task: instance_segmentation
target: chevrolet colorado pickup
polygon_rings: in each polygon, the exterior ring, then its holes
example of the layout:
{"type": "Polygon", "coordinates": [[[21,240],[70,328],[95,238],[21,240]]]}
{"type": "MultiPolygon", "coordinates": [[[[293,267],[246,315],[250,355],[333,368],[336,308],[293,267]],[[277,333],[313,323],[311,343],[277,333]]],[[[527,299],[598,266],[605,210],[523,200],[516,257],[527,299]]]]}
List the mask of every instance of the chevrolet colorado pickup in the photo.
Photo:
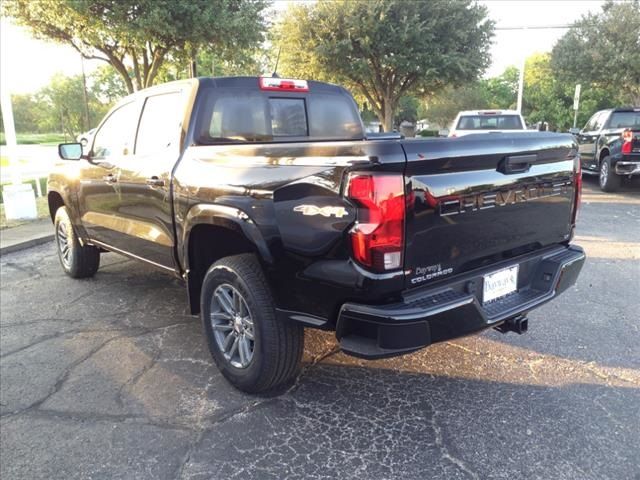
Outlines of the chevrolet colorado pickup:
{"type": "Polygon", "coordinates": [[[366,137],[353,97],[342,87],[318,82],[272,78],[196,78],[150,88],[126,97],[105,117],[94,135],[89,153],[83,156],[81,144],[60,144],[61,159],[78,161],[60,163],[48,180],[48,198],[62,269],[74,279],[96,274],[102,252],[111,251],[142,261],[185,280],[191,314],[200,314],[209,349],[220,370],[233,385],[247,392],[265,391],[293,380],[299,367],[303,348],[303,326],[334,331],[344,353],[370,359],[405,354],[435,343],[492,328],[521,333],[527,329],[526,313],[558,295],[574,283],[586,258],[581,248],[571,244],[581,189],[580,161],[573,138],[570,134],[524,133],[467,136],[453,139],[406,140],[395,134],[366,137]]]}
{"type": "Polygon", "coordinates": [[[640,175],[640,108],[636,107],[603,110],[595,113],[577,135],[577,140],[582,161],[582,169],[585,174],[599,175],[599,183],[602,190],[608,192],[616,191],[620,186],[622,178],[640,175]]]}

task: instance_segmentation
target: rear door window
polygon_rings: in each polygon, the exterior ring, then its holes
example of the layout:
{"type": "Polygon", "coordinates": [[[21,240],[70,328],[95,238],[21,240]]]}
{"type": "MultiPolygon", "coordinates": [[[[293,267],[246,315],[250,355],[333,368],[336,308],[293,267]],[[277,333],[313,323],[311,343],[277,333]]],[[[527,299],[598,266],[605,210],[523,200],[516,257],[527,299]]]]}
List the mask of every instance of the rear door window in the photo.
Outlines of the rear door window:
{"type": "Polygon", "coordinates": [[[146,99],[143,110],[138,130],[136,142],[136,155],[148,155],[160,153],[178,145],[180,134],[180,129],[185,105],[180,91],[151,96],[146,99]]]}

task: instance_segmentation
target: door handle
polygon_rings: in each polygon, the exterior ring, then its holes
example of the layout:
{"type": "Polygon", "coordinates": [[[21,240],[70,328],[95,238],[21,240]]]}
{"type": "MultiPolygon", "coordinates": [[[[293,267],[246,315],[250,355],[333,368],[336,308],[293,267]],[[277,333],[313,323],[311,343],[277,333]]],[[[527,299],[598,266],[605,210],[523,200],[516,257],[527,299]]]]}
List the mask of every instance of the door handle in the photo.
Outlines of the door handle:
{"type": "Polygon", "coordinates": [[[507,156],[502,167],[503,172],[507,174],[516,173],[522,173],[527,172],[530,168],[532,164],[538,163],[538,158],[536,154],[530,155],[519,155],[511,156],[507,156]]]}
{"type": "Polygon", "coordinates": [[[112,174],[108,174],[108,175],[103,176],[103,180],[108,183],[113,183],[117,182],[117,178],[112,174]]]}
{"type": "Polygon", "coordinates": [[[160,179],[156,176],[152,176],[152,177],[146,179],[146,184],[152,186],[161,187],[165,185],[165,184],[164,180],[160,179]]]}

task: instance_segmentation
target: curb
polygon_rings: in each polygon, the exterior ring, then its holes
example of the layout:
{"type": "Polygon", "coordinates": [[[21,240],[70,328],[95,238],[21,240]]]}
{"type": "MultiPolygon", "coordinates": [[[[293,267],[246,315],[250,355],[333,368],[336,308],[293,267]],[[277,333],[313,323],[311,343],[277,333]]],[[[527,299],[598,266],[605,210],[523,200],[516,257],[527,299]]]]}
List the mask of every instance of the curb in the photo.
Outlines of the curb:
{"type": "Polygon", "coordinates": [[[11,245],[0,247],[0,256],[10,253],[12,253],[53,241],[55,237],[53,233],[44,236],[33,238],[20,242],[11,245]]]}

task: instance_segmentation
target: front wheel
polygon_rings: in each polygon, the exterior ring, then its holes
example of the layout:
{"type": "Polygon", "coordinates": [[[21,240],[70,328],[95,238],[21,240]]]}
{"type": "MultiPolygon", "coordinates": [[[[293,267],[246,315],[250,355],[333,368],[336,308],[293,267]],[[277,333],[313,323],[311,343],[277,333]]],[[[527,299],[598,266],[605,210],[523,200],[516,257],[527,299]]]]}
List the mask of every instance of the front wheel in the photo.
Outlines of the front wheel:
{"type": "Polygon", "coordinates": [[[98,271],[100,260],[100,252],[98,248],[90,245],[81,245],[76,234],[72,224],[66,207],[60,207],[56,212],[54,224],[55,228],[55,236],[59,259],[62,267],[65,273],[73,278],[82,278],[91,277],[98,271]]]}
{"type": "Polygon", "coordinates": [[[621,182],[621,177],[615,173],[614,168],[611,162],[611,156],[606,156],[601,162],[600,166],[599,179],[600,188],[606,192],[613,192],[619,189],[621,182]]]}
{"type": "Polygon", "coordinates": [[[260,265],[253,254],[243,254],[224,258],[213,264],[206,273],[201,292],[201,318],[211,354],[218,367],[227,380],[240,390],[250,393],[264,392],[291,382],[298,372],[302,356],[304,339],[302,325],[281,321],[276,318],[273,299],[260,265]]]}

